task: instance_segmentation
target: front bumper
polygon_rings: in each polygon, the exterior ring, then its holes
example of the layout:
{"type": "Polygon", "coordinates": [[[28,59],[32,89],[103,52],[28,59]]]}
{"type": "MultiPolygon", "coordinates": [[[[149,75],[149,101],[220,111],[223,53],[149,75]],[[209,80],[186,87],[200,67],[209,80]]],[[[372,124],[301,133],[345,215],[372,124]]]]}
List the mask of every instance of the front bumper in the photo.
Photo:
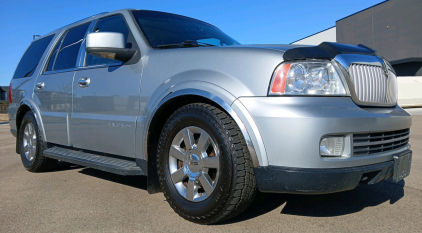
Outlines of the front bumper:
{"type": "Polygon", "coordinates": [[[394,162],[392,161],[383,163],[349,168],[319,169],[289,168],[276,166],[257,167],[254,170],[258,188],[261,192],[282,193],[316,194],[331,193],[349,190],[353,189],[359,185],[364,184],[373,184],[387,179],[393,177],[393,172],[394,162]]]}
{"type": "Polygon", "coordinates": [[[364,166],[392,161],[394,155],[408,149],[407,146],[386,152],[376,153],[366,156],[354,156],[351,150],[351,158],[329,158],[320,156],[319,151],[321,138],[326,135],[346,135],[392,131],[410,128],[412,119],[408,113],[398,106],[390,108],[362,108],[356,105],[350,97],[242,97],[237,100],[244,106],[253,121],[259,131],[261,143],[254,143],[255,148],[260,162],[259,166],[277,166],[293,168],[308,168],[312,169],[327,168],[340,168],[364,166]]]}
{"type": "Polygon", "coordinates": [[[350,147],[350,158],[333,158],[321,157],[319,151],[319,144],[322,137],[326,135],[348,135],[392,131],[410,128],[411,124],[411,117],[408,113],[398,106],[390,108],[362,108],[356,105],[350,97],[289,97],[243,97],[238,99],[248,112],[256,125],[265,148],[260,159],[260,166],[255,167],[255,174],[259,191],[266,192],[302,193],[316,194],[338,192],[352,189],[361,184],[372,184],[393,177],[394,163],[393,157],[398,154],[410,151],[408,145],[392,150],[361,156],[353,156],[353,141],[350,147]]]}

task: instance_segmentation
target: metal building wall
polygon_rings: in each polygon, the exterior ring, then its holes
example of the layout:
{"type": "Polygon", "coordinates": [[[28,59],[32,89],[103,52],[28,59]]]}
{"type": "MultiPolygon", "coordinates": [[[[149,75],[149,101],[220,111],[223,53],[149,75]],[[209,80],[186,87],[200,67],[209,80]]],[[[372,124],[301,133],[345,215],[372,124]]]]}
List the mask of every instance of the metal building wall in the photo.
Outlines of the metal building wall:
{"type": "Polygon", "coordinates": [[[415,57],[422,57],[422,0],[391,0],[382,3],[337,21],[336,23],[337,33],[337,42],[351,44],[363,44],[376,50],[388,60],[393,62],[397,60],[415,57]]]}

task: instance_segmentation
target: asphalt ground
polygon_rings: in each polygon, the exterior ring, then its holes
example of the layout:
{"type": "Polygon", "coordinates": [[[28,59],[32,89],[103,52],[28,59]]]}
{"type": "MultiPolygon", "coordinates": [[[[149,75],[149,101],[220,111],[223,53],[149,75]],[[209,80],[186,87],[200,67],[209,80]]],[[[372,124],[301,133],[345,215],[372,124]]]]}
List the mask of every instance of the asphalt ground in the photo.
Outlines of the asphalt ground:
{"type": "Polygon", "coordinates": [[[235,218],[217,225],[207,226],[196,225],[181,218],[170,208],[162,194],[148,195],[146,189],[147,181],[145,177],[125,177],[61,162],[54,171],[43,173],[30,173],[23,168],[20,158],[15,152],[15,139],[9,132],[9,125],[0,125],[0,232],[422,232],[422,109],[409,109],[414,116],[410,140],[413,152],[413,162],[410,176],[398,183],[387,181],[372,185],[360,186],[353,190],[334,194],[318,195],[260,194],[245,213],[235,218]]]}

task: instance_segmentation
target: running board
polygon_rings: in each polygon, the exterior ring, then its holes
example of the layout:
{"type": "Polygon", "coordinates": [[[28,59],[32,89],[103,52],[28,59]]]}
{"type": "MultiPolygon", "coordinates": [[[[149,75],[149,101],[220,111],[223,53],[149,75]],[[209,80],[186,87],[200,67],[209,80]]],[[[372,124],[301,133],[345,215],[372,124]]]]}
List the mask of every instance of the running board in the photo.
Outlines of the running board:
{"type": "Polygon", "coordinates": [[[58,147],[53,147],[43,151],[45,157],[51,158],[67,162],[100,170],[117,174],[126,176],[145,175],[141,168],[137,166],[135,161],[125,160],[127,159],[122,159],[93,154],[85,152],[79,151],[58,147]]]}

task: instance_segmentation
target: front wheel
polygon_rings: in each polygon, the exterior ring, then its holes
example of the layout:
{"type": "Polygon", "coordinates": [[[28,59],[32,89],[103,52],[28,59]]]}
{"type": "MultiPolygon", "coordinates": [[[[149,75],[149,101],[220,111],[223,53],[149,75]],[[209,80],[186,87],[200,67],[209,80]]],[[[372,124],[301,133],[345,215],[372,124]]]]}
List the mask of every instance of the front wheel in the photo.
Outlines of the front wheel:
{"type": "Polygon", "coordinates": [[[202,224],[212,224],[235,216],[245,210],[252,200],[256,191],[256,186],[251,159],[244,139],[238,127],[231,117],[219,109],[208,104],[196,103],[184,106],[173,113],[166,123],[160,136],[157,153],[157,168],[161,186],[168,202],[179,215],[190,221],[202,224]]]}

